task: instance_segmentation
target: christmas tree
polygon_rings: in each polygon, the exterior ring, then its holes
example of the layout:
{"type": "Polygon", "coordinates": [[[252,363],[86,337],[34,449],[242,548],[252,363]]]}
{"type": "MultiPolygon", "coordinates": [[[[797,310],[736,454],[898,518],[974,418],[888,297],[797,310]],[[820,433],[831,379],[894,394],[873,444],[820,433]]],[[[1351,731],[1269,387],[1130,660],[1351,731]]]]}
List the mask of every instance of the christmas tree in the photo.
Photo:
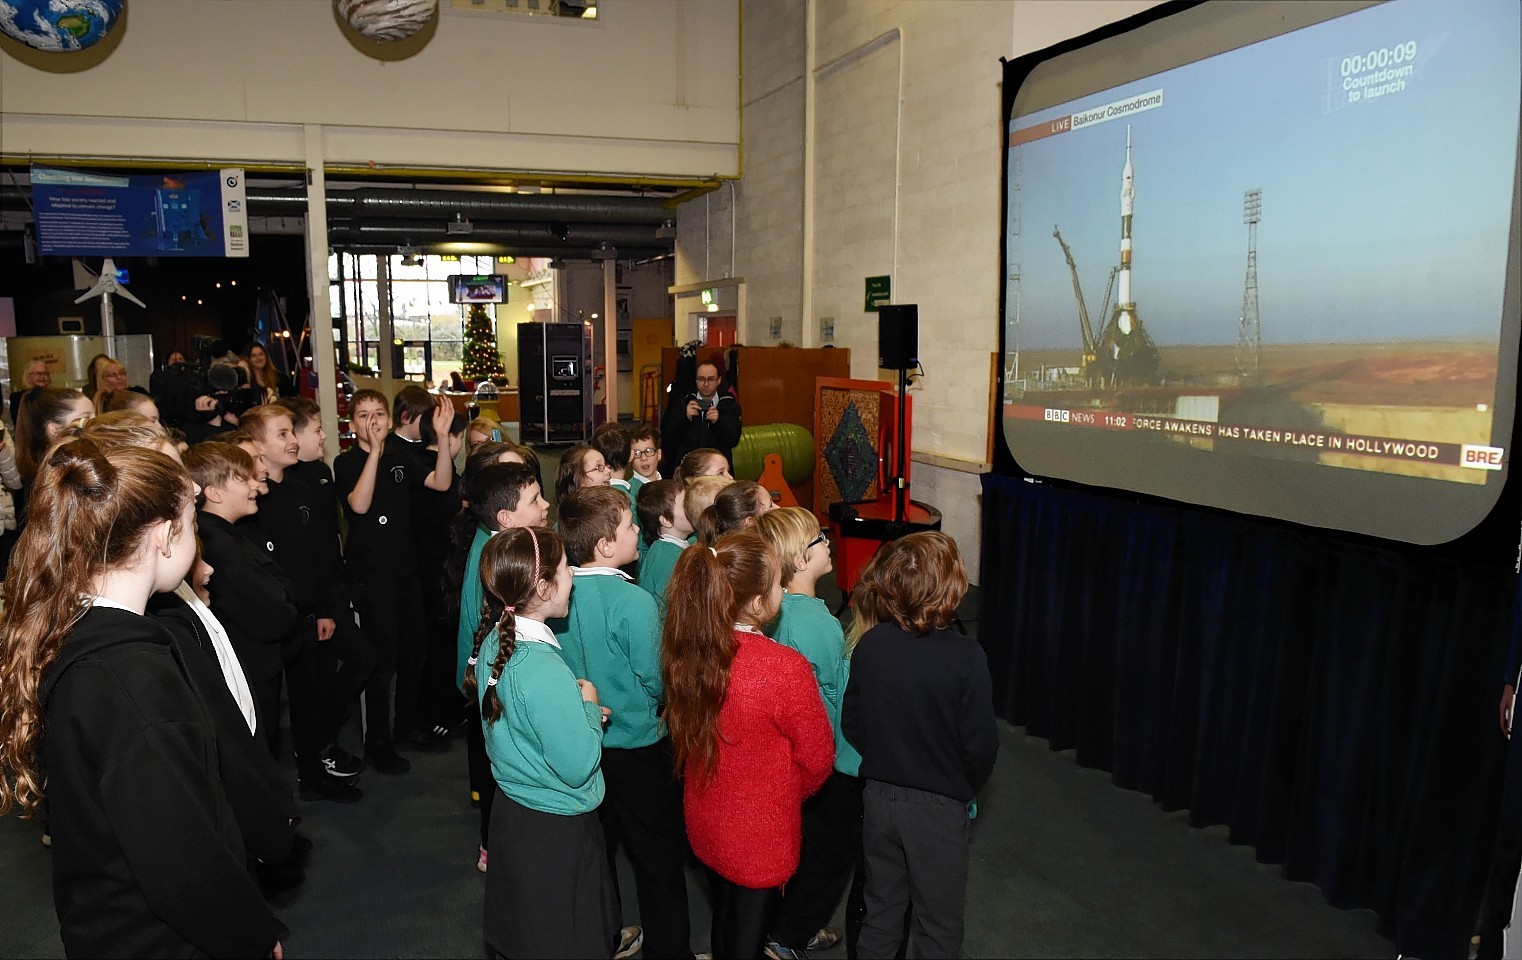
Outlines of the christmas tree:
{"type": "Polygon", "coordinates": [[[471,305],[466,325],[463,353],[462,377],[479,383],[484,380],[492,380],[505,384],[505,372],[497,344],[493,324],[484,305],[479,303],[471,305]]]}

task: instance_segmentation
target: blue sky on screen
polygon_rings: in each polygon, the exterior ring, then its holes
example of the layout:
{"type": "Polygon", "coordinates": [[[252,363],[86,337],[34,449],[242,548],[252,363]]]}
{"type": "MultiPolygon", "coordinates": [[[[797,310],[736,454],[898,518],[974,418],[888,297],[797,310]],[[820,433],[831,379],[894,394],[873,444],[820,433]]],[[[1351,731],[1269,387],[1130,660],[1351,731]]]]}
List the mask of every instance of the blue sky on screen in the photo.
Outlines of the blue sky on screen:
{"type": "Polygon", "coordinates": [[[1020,343],[1025,349],[1080,345],[1070,274],[1051,231],[1056,224],[1073,250],[1094,324],[1111,267],[1118,263],[1121,175],[1130,125],[1135,175],[1133,286],[1139,314],[1158,344],[1236,343],[1248,247],[1242,195],[1253,186],[1263,191],[1257,255],[1264,343],[1497,338],[1500,324],[1518,137],[1518,94],[1522,82],[1522,5],[1515,0],[1397,0],[1015,119],[1012,131],[1160,88],[1165,100],[1158,108],[1029,142],[1009,152],[1018,167],[1020,236],[1012,237],[1010,259],[1020,264],[1020,343]],[[1344,58],[1411,42],[1418,50],[1403,90],[1349,104],[1340,69],[1344,58]]]}

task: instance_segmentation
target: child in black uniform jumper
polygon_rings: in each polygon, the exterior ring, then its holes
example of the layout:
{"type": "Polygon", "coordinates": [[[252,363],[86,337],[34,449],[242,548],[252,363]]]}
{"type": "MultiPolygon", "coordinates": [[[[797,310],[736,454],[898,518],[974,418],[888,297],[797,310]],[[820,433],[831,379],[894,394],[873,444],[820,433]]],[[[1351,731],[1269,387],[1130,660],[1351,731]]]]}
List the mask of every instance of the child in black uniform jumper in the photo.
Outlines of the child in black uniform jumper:
{"type": "Polygon", "coordinates": [[[244,450],[231,444],[208,441],[193,446],[185,456],[186,467],[201,489],[198,527],[206,560],[220,572],[211,611],[224,626],[241,663],[255,702],[259,733],[273,754],[278,750],[281,676],[287,659],[287,643],[295,627],[298,615],[293,586],[267,550],[257,546],[233,527],[258,512],[254,461],[244,450]]]}
{"type": "Polygon", "coordinates": [[[0,813],[36,810],[46,792],[55,839],[52,849],[53,893],[63,946],[68,956],[281,956],[282,929],[246,868],[244,843],[226,798],[217,760],[216,736],[206,703],[163,627],[143,615],[150,594],[175,587],[190,568],[194,553],[193,487],[183,468],[158,451],[124,447],[107,456],[89,441],[74,439],[50,449],[38,471],[29,525],[19,537],[0,621],[0,813]]]}
{"type": "MultiPolygon", "coordinates": [[[[452,522],[461,508],[461,483],[453,481],[449,490],[441,492],[425,487],[413,495],[413,529],[428,636],[419,704],[420,729],[412,734],[419,741],[447,748],[451,732],[460,727],[464,717],[454,674],[457,621],[450,617],[451,604],[446,585],[445,568],[450,556],[452,522]]],[[[430,416],[418,417],[420,444],[413,450],[421,458],[423,470],[429,470],[442,445],[448,448],[451,464],[460,454],[468,421],[463,414],[455,414],[447,434],[435,431],[430,416]]],[[[414,402],[431,400],[431,396],[419,390],[414,402]]],[[[403,409],[401,416],[411,418],[411,410],[403,409]]],[[[402,392],[407,395],[418,388],[409,388],[402,392]]]]}
{"type": "MultiPolygon", "coordinates": [[[[339,532],[339,500],[332,470],[324,458],[327,439],[318,405],[306,397],[284,397],[276,403],[291,413],[298,450],[298,463],[286,468],[286,476],[305,483],[312,499],[311,534],[316,565],[330,599],[332,633],[325,638],[326,623],[318,617],[318,676],[324,699],[338,717],[335,729],[340,728],[357,704],[359,694],[374,668],[376,656],[371,641],[357,625],[351,605],[350,588],[339,532]]],[[[363,762],[346,751],[336,741],[328,745],[321,758],[325,768],[338,777],[351,776],[363,770],[363,762]]]]}
{"type": "MultiPolygon", "coordinates": [[[[366,713],[365,750],[367,763],[382,774],[401,774],[410,769],[410,763],[396,753],[395,743],[408,738],[416,727],[420,676],[426,637],[418,569],[413,553],[411,490],[424,486],[440,491],[450,489],[453,471],[446,446],[438,452],[433,471],[424,475],[412,443],[390,432],[390,416],[383,394],[361,389],[351,400],[352,420],[357,443],[335,460],[335,480],[349,520],[346,560],[360,623],[376,648],[376,665],[365,687],[366,713]]],[[[436,431],[447,432],[454,413],[448,399],[440,397],[432,415],[436,431]]]]}
{"type": "Polygon", "coordinates": [[[969,804],[992,772],[998,744],[987,660],[978,642],[950,628],[967,586],[966,572],[954,541],[940,532],[923,532],[887,543],[867,564],[853,592],[855,646],[842,707],[842,732],[862,756],[866,913],[858,947],[861,957],[892,957],[902,943],[904,911],[912,904],[922,957],[959,957],[962,949],[970,828],[969,804]]]}
{"type": "Polygon", "coordinates": [[[267,403],[244,412],[240,427],[260,450],[266,470],[266,493],[260,497],[257,525],[243,532],[266,550],[292,581],[299,614],[297,625],[288,644],[293,649],[285,670],[291,718],[291,730],[303,799],[359,800],[360,791],[343,780],[359,772],[356,766],[340,766],[333,748],[349,702],[358,697],[365,675],[346,674],[347,689],[324,689],[319,680],[318,653],[320,644],[337,644],[337,655],[347,663],[374,665],[374,654],[353,628],[351,616],[345,629],[339,630],[340,606],[347,612],[347,601],[336,595],[320,540],[318,513],[322,508],[320,495],[291,470],[299,462],[300,447],[288,409],[267,403]]]}

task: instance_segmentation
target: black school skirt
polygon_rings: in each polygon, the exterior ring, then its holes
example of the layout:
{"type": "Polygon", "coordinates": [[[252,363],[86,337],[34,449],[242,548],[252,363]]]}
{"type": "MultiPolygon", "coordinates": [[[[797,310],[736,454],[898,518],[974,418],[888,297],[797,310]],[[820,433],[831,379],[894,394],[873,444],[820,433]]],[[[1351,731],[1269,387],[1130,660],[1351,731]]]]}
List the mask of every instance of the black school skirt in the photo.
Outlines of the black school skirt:
{"type": "Polygon", "coordinates": [[[490,821],[491,856],[486,883],[484,941],[493,954],[513,958],[542,957],[567,958],[610,957],[617,945],[620,927],[620,912],[606,853],[602,827],[596,812],[569,816],[534,811],[507,797],[497,785],[490,821]]]}

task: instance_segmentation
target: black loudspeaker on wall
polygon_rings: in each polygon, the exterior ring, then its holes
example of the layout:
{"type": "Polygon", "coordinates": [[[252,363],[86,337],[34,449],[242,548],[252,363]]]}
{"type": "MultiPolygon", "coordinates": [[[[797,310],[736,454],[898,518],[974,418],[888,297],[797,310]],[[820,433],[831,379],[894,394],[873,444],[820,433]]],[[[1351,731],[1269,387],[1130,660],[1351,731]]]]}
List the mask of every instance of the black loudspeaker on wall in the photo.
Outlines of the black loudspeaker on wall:
{"type": "Polygon", "coordinates": [[[918,366],[918,304],[902,304],[898,305],[882,305],[878,307],[880,369],[911,370],[918,366]]]}

